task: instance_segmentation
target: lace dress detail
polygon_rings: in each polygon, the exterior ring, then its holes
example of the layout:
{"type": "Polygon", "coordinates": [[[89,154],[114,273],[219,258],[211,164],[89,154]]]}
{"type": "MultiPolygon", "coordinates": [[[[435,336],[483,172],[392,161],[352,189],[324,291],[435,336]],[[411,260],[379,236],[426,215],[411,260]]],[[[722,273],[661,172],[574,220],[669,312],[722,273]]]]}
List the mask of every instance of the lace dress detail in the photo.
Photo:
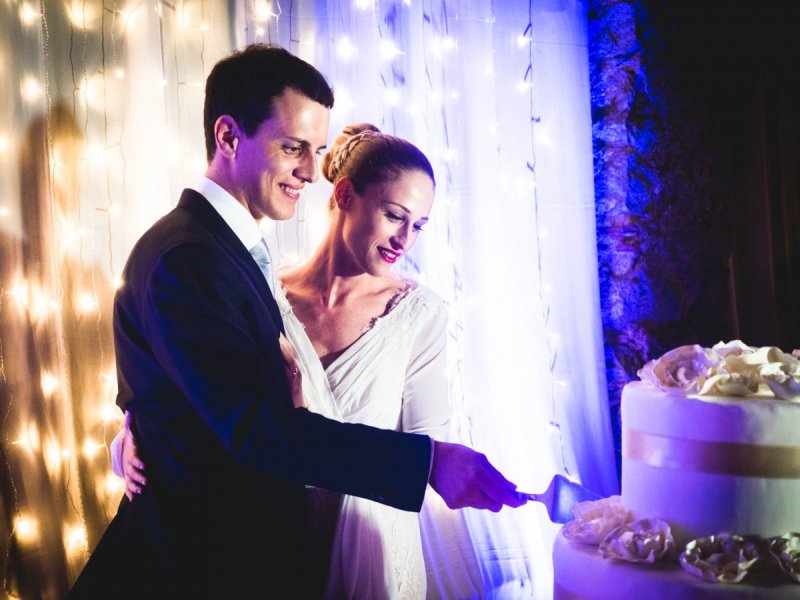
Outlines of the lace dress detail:
{"type": "Polygon", "coordinates": [[[384,313],[378,316],[373,318],[366,324],[362,330],[362,334],[372,329],[379,320],[387,315],[405,298],[416,285],[416,283],[410,280],[405,280],[405,285],[396,292],[389,301],[386,306],[384,313]]]}

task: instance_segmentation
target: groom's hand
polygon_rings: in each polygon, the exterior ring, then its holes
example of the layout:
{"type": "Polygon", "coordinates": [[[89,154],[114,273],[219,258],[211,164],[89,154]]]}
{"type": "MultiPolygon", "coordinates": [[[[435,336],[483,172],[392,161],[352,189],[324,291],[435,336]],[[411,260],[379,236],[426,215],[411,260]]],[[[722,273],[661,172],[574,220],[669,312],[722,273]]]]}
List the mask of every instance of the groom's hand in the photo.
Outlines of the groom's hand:
{"type": "Polygon", "coordinates": [[[506,479],[488,460],[485,455],[460,444],[435,441],[433,461],[429,482],[433,489],[442,497],[449,508],[456,509],[467,507],[490,510],[497,513],[503,506],[519,507],[527,502],[516,491],[516,485],[506,479]]]}

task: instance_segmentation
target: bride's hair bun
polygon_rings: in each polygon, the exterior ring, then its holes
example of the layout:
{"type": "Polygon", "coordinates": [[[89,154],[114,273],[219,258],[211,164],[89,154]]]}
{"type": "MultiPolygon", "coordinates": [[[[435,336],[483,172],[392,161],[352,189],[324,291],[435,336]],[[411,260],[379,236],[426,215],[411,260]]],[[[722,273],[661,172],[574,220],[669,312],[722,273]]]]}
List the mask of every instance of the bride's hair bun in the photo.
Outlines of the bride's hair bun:
{"type": "Polygon", "coordinates": [[[327,180],[333,183],[343,171],[344,166],[357,146],[366,139],[382,136],[380,129],[370,123],[362,122],[348,125],[335,140],[331,148],[324,156],[321,162],[321,172],[327,180]]]}

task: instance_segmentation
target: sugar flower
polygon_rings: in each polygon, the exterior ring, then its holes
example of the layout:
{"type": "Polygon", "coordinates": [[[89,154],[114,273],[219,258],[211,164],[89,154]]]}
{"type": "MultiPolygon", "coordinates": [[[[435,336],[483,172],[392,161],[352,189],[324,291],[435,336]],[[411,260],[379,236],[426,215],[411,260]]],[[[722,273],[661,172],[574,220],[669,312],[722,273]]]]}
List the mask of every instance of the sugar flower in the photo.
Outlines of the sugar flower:
{"type": "Polygon", "coordinates": [[[657,359],[647,362],[637,373],[640,379],[650,382],[664,391],[691,394],[695,394],[699,392],[711,369],[719,362],[715,355],[697,344],[678,347],[669,351],[657,359]]]}
{"type": "Polygon", "coordinates": [[[573,513],[576,518],[564,525],[563,532],[564,536],[572,542],[591,545],[599,545],[609,532],[630,521],[632,517],[629,511],[622,505],[621,496],[616,495],[597,500],[580,502],[573,507],[573,513]]]}
{"type": "Polygon", "coordinates": [[[792,532],[770,539],[769,544],[769,553],[777,563],[780,569],[784,573],[796,582],[800,584],[800,533],[796,532],[792,532]]]}
{"type": "Polygon", "coordinates": [[[678,555],[670,527],[666,521],[659,519],[642,519],[619,526],[609,533],[599,546],[599,551],[604,558],[636,563],[647,563],[651,564],[657,561],[673,561],[678,555]]]}
{"type": "Polygon", "coordinates": [[[755,541],[739,536],[722,533],[718,535],[695,539],[688,543],[684,552],[680,554],[679,560],[684,570],[707,581],[730,584],[739,583],[746,577],[748,573],[761,559],[761,554],[755,541]]]}
{"type": "Polygon", "coordinates": [[[771,395],[779,399],[800,402],[800,352],[786,353],[775,347],[749,347],[738,339],[726,343],[720,342],[709,348],[693,345],[680,346],[647,363],[637,372],[640,378],[651,383],[663,391],[674,394],[695,394],[711,396],[766,396],[771,395]]]}

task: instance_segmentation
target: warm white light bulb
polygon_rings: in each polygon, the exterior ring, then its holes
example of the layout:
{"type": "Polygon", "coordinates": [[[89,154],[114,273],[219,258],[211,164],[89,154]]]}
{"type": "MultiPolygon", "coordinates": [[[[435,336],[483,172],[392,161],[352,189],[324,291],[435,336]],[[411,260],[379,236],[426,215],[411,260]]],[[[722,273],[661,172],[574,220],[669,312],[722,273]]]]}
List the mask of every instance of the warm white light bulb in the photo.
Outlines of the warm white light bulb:
{"type": "Polygon", "coordinates": [[[43,89],[38,79],[28,74],[27,76],[23,77],[20,86],[22,96],[26,101],[31,102],[40,98],[43,93],[43,89]]]}
{"type": "Polygon", "coordinates": [[[16,537],[20,542],[27,543],[35,541],[38,537],[38,521],[31,517],[21,515],[14,521],[14,532],[16,537]]]}
{"type": "Polygon", "coordinates": [[[271,1],[263,0],[256,0],[253,4],[253,19],[255,23],[264,23],[268,21],[270,17],[275,16],[272,11],[271,1]]]}
{"type": "Polygon", "coordinates": [[[85,2],[76,0],[72,2],[68,9],[68,15],[70,20],[73,25],[82,29],[87,29],[92,25],[96,12],[94,8],[85,2]]]}
{"type": "Polygon", "coordinates": [[[48,372],[43,372],[41,376],[40,383],[43,394],[47,397],[51,396],[58,388],[60,384],[60,380],[48,372]]]}
{"type": "Polygon", "coordinates": [[[122,413],[120,409],[116,404],[112,403],[105,403],[102,408],[102,413],[101,420],[106,423],[112,423],[118,421],[122,418],[122,413]]]}
{"type": "Polygon", "coordinates": [[[107,472],[104,481],[104,487],[108,496],[115,497],[120,495],[124,490],[124,479],[123,479],[112,472],[107,472]]]}
{"type": "Polygon", "coordinates": [[[21,5],[20,10],[20,19],[23,25],[31,25],[39,19],[41,15],[40,11],[34,7],[31,3],[26,2],[21,5]]]}
{"type": "Polygon", "coordinates": [[[20,446],[31,452],[39,450],[40,446],[40,436],[38,428],[35,422],[30,422],[30,423],[22,425],[22,429],[19,437],[11,443],[15,445],[20,446]]]}
{"type": "Polygon", "coordinates": [[[97,442],[91,438],[87,438],[84,443],[82,448],[84,456],[88,459],[92,459],[97,455],[100,450],[104,448],[104,445],[97,442]]]}
{"type": "Polygon", "coordinates": [[[82,524],[64,525],[64,545],[69,555],[74,555],[85,550],[87,543],[87,537],[85,529],[82,524]]]}
{"type": "Polygon", "coordinates": [[[90,314],[96,312],[99,308],[99,302],[94,294],[86,292],[81,292],[77,297],[75,301],[76,310],[82,314],[90,314]]]}
{"type": "Polygon", "coordinates": [[[47,471],[52,475],[57,474],[60,470],[64,453],[56,440],[51,437],[45,441],[43,451],[43,457],[47,471]]]}

